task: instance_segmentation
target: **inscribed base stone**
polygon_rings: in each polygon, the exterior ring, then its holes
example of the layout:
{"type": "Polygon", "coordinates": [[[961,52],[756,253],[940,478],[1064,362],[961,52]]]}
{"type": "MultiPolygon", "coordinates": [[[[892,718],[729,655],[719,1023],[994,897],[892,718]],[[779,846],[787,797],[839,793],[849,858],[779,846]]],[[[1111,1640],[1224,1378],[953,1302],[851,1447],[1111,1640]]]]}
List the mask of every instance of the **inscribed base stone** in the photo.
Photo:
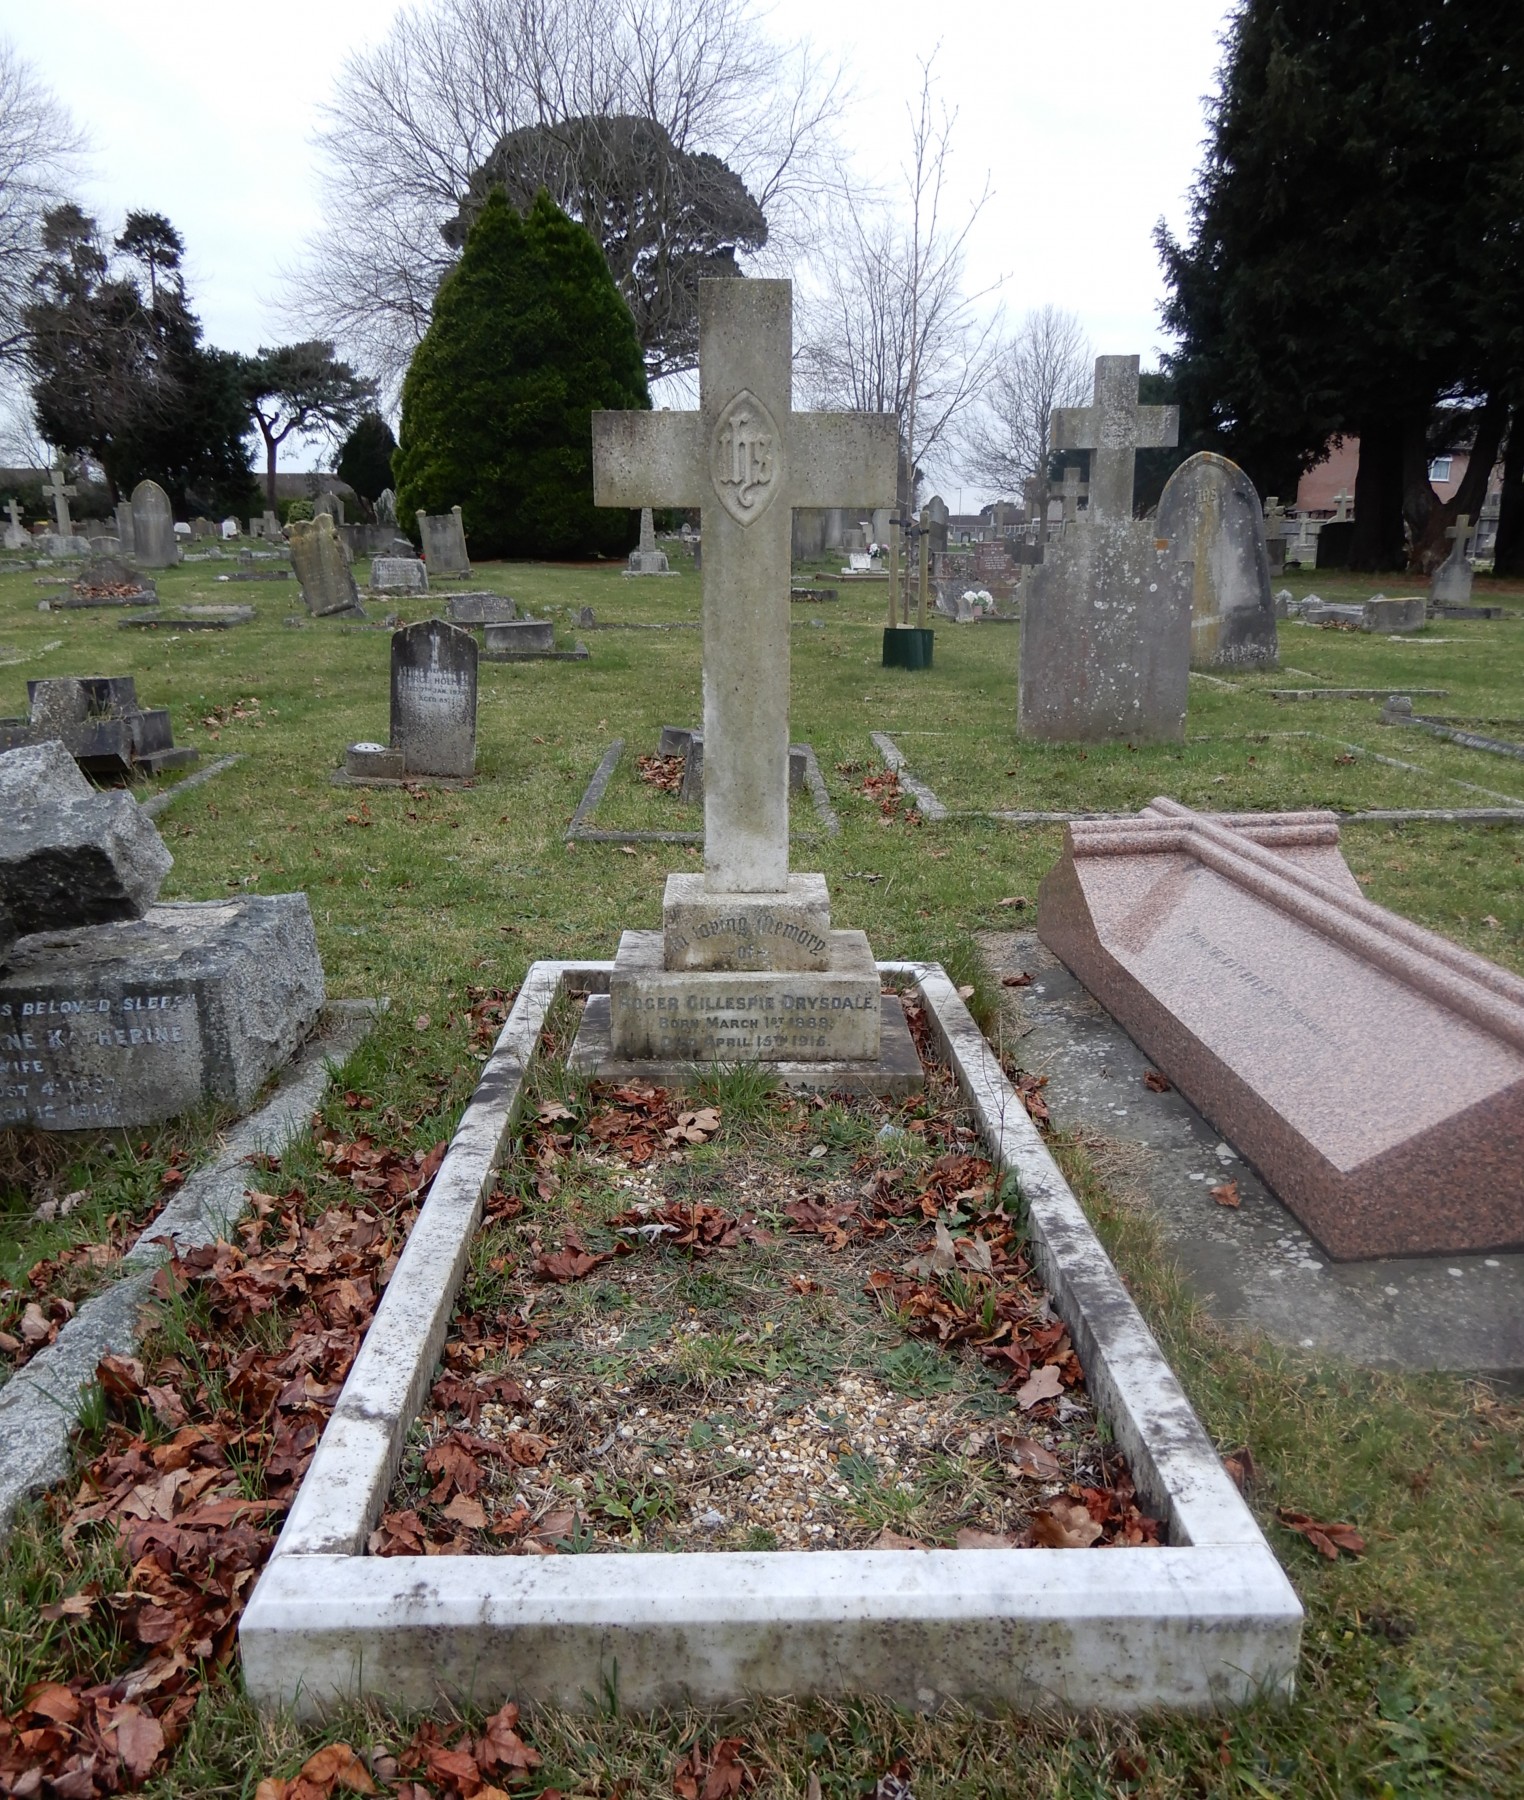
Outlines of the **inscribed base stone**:
{"type": "Polygon", "coordinates": [[[1039,934],[1173,1083],[1251,1164],[1335,1259],[1524,1247],[1524,980],[1365,900],[1338,854],[1338,825],[1331,813],[1214,819],[1158,799],[1136,820],[1074,824],[1039,894],[1039,934]]]}
{"type": "Polygon", "coordinates": [[[1018,735],[1057,742],[1176,741],[1182,738],[1187,704],[1191,625],[1191,596],[1187,574],[1150,523],[1099,520],[1072,525],[1032,573],[1023,614],[1018,689],[1018,735]]]}
{"type": "Polygon", "coordinates": [[[511,598],[490,593],[450,594],[447,598],[446,618],[453,624],[471,626],[513,622],[517,619],[516,602],[511,598]]]}
{"type": "Polygon", "coordinates": [[[306,895],[290,894],[214,902],[153,905],[142,918],[90,928],[41,932],[16,942],[0,985],[0,1124],[67,1130],[134,1126],[178,1115],[211,1101],[246,1108],[270,1073],[286,1061],[311,1030],[324,1000],[324,982],[306,895]]]}
{"type": "Polygon", "coordinates": [[[709,889],[700,873],[671,873],[667,879],[663,906],[664,962],[668,970],[821,970],[830,966],[831,946],[830,908],[825,877],[820,873],[791,873],[786,892],[774,895],[718,894],[709,889]]]}
{"type": "Polygon", "coordinates": [[[474,774],[475,762],[479,647],[471,633],[436,618],[399,629],[393,634],[391,670],[391,747],[401,752],[407,774],[465,778],[474,774]]]}
{"type": "Polygon", "coordinates": [[[134,488],[131,499],[132,538],[134,559],[142,568],[174,567],[180,559],[171,504],[165,491],[153,480],[144,480],[134,488]]]}
{"type": "Polygon", "coordinates": [[[1428,597],[1430,603],[1439,607],[1469,604],[1473,590],[1473,566],[1466,552],[1468,537],[1463,533],[1457,540],[1449,554],[1436,570],[1433,576],[1428,597]]]}
{"type": "Polygon", "coordinates": [[[303,598],[310,614],[320,617],[348,613],[364,616],[347,554],[336,533],[331,516],[323,514],[310,521],[294,521],[288,529],[292,564],[300,584],[303,598]]]}
{"type": "Polygon", "coordinates": [[[862,1061],[876,1059],[880,1048],[881,982],[863,932],[831,932],[829,964],[825,971],[676,971],[663,968],[663,937],[657,933],[623,933],[610,982],[611,1045],[614,1056],[694,1063],[862,1061]]]}
{"type": "Polygon", "coordinates": [[[376,556],[372,561],[370,576],[370,587],[378,592],[401,595],[428,592],[428,579],[426,565],[417,558],[376,556]]]}
{"type": "Polygon", "coordinates": [[[1191,591],[1191,665],[1198,668],[1271,666],[1277,662],[1278,648],[1271,578],[1259,496],[1245,472],[1226,458],[1204,451],[1187,459],[1166,482],[1156,516],[1156,537],[1170,539],[1175,560],[1188,566],[1191,591]]]}

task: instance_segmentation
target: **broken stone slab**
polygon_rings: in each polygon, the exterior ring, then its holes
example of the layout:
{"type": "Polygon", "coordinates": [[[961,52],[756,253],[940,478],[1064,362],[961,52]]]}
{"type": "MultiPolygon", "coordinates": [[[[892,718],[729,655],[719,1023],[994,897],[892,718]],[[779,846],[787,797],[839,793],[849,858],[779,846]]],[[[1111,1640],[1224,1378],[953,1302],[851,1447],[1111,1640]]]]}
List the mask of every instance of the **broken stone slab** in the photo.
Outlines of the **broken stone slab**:
{"type": "Polygon", "coordinates": [[[324,984],[307,897],[301,893],[206,902],[153,904],[141,917],[90,927],[43,931],[17,939],[0,980],[0,1049],[6,1063],[0,1091],[0,1123],[57,1131],[135,1126],[177,1116],[212,1101],[246,1108],[269,1075],[287,1061],[310,1032],[324,1001],[324,984]]]}
{"type": "Polygon", "coordinates": [[[1339,852],[1335,816],[1315,813],[1211,819],[1160,798],[1135,819],[1069,825],[1062,859],[1044,879],[1039,896],[1039,935],[1188,1099],[1215,1125],[1336,1260],[1524,1247],[1524,980],[1365,900],[1339,852]]]}
{"type": "Polygon", "coordinates": [[[91,789],[64,743],[52,740],[0,753],[0,900],[17,938],[36,932],[89,926],[138,917],[152,905],[173,862],[156,828],[129,794],[91,789]]]}
{"type": "Polygon", "coordinates": [[[552,652],[555,647],[553,622],[527,619],[510,621],[494,621],[484,625],[485,649],[490,653],[522,654],[552,652]]]}
{"type": "Polygon", "coordinates": [[[1427,602],[1423,596],[1414,596],[1390,598],[1383,595],[1376,595],[1364,603],[1364,629],[1380,635],[1402,634],[1422,629],[1427,620],[1427,602]]]}
{"type": "Polygon", "coordinates": [[[133,778],[195,763],[200,753],[193,747],[175,747],[168,709],[139,707],[133,677],[48,677],[28,682],[29,718],[0,720],[0,751],[59,738],[86,773],[101,779],[133,778]]]}

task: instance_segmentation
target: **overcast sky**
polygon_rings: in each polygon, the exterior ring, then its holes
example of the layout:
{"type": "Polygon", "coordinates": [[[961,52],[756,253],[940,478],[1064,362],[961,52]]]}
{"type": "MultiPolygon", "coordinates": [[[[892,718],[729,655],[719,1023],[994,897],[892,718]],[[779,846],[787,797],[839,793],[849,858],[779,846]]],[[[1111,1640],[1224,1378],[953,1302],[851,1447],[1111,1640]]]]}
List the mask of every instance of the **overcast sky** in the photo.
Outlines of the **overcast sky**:
{"type": "MultiPolygon", "coordinates": [[[[770,16],[779,37],[807,37],[850,58],[856,101],[843,118],[843,135],[865,177],[891,190],[908,140],[906,105],[918,83],[917,57],[941,46],[936,65],[945,99],[958,108],[953,175],[960,195],[975,197],[988,174],[994,191],[970,250],[969,288],[994,286],[1011,315],[1050,301],[1080,314],[1098,352],[1157,354],[1161,284],[1150,232],[1160,215],[1179,228],[1205,131],[1203,100],[1213,86],[1226,0],[1093,0],[1077,6],[1037,0],[953,0],[941,7],[911,0],[775,0],[770,16]]],[[[319,221],[312,137],[317,111],[347,50],[383,37],[399,6],[395,0],[264,0],[252,7],[211,0],[0,0],[0,26],[89,131],[94,150],[83,200],[114,228],[129,207],[165,212],[188,241],[188,285],[211,344],[244,352],[291,335],[279,319],[280,276],[319,221]]]]}

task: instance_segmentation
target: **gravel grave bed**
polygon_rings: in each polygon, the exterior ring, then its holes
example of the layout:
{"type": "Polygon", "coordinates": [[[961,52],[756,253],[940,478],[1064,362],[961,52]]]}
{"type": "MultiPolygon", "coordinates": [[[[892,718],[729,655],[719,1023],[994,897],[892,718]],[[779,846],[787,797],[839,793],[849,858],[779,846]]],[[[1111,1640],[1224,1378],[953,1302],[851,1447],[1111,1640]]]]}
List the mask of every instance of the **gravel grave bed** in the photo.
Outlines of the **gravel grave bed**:
{"type": "Polygon", "coordinates": [[[369,1547],[376,1554],[1052,1546],[1077,1548],[1158,1543],[1159,1524],[1138,1510],[1129,1473],[1090,1403],[1078,1359],[1026,1256],[1018,1199],[988,1161],[948,1071],[929,1062],[926,1093],[907,1102],[771,1093],[754,1070],[718,1074],[685,1096],[639,1084],[583,1087],[546,1070],[476,1240],[440,1369],[369,1547]]]}

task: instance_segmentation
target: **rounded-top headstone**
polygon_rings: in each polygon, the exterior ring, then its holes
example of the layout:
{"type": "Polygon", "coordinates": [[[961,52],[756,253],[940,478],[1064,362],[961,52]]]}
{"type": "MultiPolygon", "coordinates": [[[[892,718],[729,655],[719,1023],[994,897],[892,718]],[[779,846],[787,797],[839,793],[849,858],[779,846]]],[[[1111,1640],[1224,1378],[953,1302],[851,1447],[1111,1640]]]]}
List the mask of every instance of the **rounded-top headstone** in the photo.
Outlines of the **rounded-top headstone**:
{"type": "Polygon", "coordinates": [[[133,491],[131,505],[136,561],[143,567],[170,567],[178,563],[180,554],[176,540],[176,529],[169,497],[155,481],[143,480],[133,491]]]}
{"type": "Polygon", "coordinates": [[[1239,466],[1216,453],[1202,452],[1187,459],[1167,481],[1155,519],[1158,538],[1170,540],[1175,561],[1192,568],[1191,665],[1197,667],[1274,665],[1278,656],[1275,608],[1260,500],[1252,482],[1239,466]]]}

